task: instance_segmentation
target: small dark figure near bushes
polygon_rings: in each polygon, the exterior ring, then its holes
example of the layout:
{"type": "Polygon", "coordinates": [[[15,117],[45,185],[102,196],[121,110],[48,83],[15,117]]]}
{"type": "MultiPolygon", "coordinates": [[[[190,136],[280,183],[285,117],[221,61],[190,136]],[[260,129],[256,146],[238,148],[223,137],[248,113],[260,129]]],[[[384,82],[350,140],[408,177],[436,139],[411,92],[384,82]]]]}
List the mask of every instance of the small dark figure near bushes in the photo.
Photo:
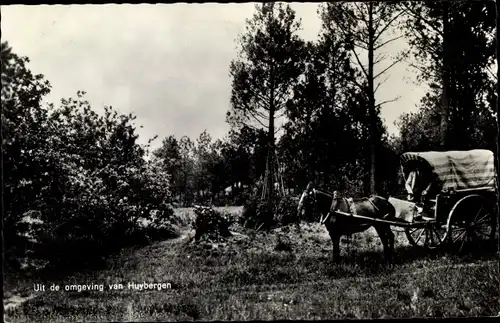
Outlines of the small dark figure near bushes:
{"type": "Polygon", "coordinates": [[[196,233],[195,236],[195,240],[198,241],[205,239],[211,241],[218,241],[223,240],[231,235],[229,228],[231,222],[228,216],[216,211],[210,207],[200,206],[196,206],[194,211],[197,216],[194,225],[196,233]]]}

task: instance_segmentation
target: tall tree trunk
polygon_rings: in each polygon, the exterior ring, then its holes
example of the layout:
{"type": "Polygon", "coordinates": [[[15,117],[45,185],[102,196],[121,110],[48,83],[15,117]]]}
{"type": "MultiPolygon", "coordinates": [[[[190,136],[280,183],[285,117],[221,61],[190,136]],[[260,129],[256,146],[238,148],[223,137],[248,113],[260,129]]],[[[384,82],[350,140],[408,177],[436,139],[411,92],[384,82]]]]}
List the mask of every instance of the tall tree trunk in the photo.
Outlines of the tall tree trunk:
{"type": "Polygon", "coordinates": [[[187,196],[187,190],[188,192],[187,183],[187,170],[186,172],[187,166],[187,162],[184,160],[184,193],[184,206],[187,206],[188,201],[187,196]]]}
{"type": "Polygon", "coordinates": [[[274,123],[275,113],[275,101],[274,95],[275,95],[274,72],[274,67],[272,64],[270,67],[270,78],[269,82],[270,90],[269,111],[268,140],[268,147],[269,147],[267,164],[268,174],[267,182],[268,184],[268,207],[273,211],[274,203],[274,199],[273,201],[274,193],[274,155],[275,151],[274,138],[275,127],[274,123]]]}
{"type": "Polygon", "coordinates": [[[268,191],[268,205],[272,210],[273,206],[274,186],[274,180],[273,182],[274,174],[274,155],[275,151],[274,142],[274,102],[271,102],[269,110],[269,119],[268,147],[269,147],[267,163],[268,175],[267,181],[268,191]]]}
{"type": "Polygon", "coordinates": [[[376,133],[376,119],[377,115],[375,109],[374,84],[374,38],[373,15],[373,3],[369,2],[368,29],[369,36],[368,45],[368,84],[369,106],[369,123],[370,135],[369,133],[370,141],[370,194],[376,194],[376,179],[375,175],[376,169],[376,140],[378,139],[376,133]]]}
{"type": "MultiPolygon", "coordinates": [[[[305,183],[303,184],[307,185],[310,181],[314,180],[312,174],[312,166],[310,155],[311,155],[310,150],[311,149],[307,149],[301,153],[303,153],[304,160],[305,178],[305,183]]],[[[309,108],[306,112],[305,128],[304,135],[304,139],[307,141],[305,142],[309,141],[310,135],[310,130],[311,114],[312,114],[309,108]]],[[[307,79],[307,74],[306,76],[306,81],[307,79]]]]}
{"type": "Polygon", "coordinates": [[[449,109],[449,99],[450,77],[450,65],[449,40],[449,8],[450,4],[446,1],[443,1],[442,4],[443,14],[442,12],[443,26],[443,44],[442,89],[441,103],[440,130],[440,143],[442,149],[448,149],[448,144],[449,131],[448,127],[449,109]]]}
{"type": "MultiPolygon", "coordinates": [[[[500,6],[497,0],[496,5],[496,39],[497,45],[496,43],[497,62],[500,61],[500,52],[498,44],[499,40],[500,20],[500,6]]],[[[499,127],[500,123],[500,100],[498,96],[500,92],[500,84],[498,80],[500,80],[500,67],[497,63],[497,90],[496,111],[497,127],[499,127]]],[[[500,183],[500,132],[497,128],[497,155],[496,157],[497,173],[497,183],[500,183]]],[[[500,233],[500,215],[497,215],[497,232],[500,233]]],[[[497,255],[500,256],[500,239],[497,239],[498,246],[498,250],[497,255]]],[[[500,194],[497,194],[497,205],[500,205],[500,194]]]]}

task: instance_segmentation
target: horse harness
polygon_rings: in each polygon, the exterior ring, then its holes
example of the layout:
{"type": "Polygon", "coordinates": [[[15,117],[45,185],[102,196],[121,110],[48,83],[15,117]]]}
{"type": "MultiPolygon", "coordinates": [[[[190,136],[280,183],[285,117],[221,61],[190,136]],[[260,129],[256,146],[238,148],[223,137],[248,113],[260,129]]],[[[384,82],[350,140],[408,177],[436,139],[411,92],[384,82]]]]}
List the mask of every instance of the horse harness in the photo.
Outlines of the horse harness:
{"type": "MultiPolygon", "coordinates": [[[[344,198],[340,198],[345,202],[348,207],[349,212],[348,212],[351,216],[357,214],[356,211],[356,206],[353,198],[348,198],[342,197],[344,198]]],[[[338,203],[334,203],[339,199],[335,197],[333,197],[332,205],[331,206],[329,211],[324,219],[320,220],[321,224],[324,224],[329,218],[331,213],[334,212],[334,214],[337,210],[338,203]]],[[[365,200],[369,202],[378,213],[380,210],[370,198],[367,198],[363,200],[365,200]]]]}

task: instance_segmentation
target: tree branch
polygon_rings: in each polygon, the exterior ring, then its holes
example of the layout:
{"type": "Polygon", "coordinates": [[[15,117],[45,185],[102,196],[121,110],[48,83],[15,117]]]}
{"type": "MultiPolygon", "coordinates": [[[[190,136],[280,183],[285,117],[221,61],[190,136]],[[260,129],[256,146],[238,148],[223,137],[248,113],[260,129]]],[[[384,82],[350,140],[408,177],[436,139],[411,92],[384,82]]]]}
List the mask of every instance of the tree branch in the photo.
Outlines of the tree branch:
{"type": "MultiPolygon", "coordinates": [[[[354,49],[352,51],[354,54],[358,63],[366,77],[368,78],[368,74],[363,66],[363,65],[359,59],[358,55],[354,49]]],[[[345,39],[348,39],[349,37],[346,30],[344,29],[348,27],[339,26],[340,31],[341,31],[344,36],[345,39]]],[[[362,48],[364,48],[358,44],[354,43],[354,46],[362,48]]],[[[336,32],[332,29],[331,27],[331,31],[336,32]]]]}
{"type": "Polygon", "coordinates": [[[261,126],[266,127],[267,127],[258,117],[258,116],[254,114],[255,111],[250,110],[246,110],[250,113],[254,120],[258,122],[261,126]]]}
{"type": "MultiPolygon", "coordinates": [[[[368,45],[366,46],[362,46],[362,45],[358,43],[354,43],[354,46],[368,51],[369,49],[368,50],[368,45]]],[[[363,41],[360,39],[358,39],[359,42],[367,44],[367,42],[363,41]]]]}
{"type": "MultiPolygon", "coordinates": [[[[426,68],[430,68],[427,66],[423,67],[415,65],[417,64],[413,62],[411,62],[404,60],[404,62],[406,62],[410,67],[415,68],[420,71],[420,72],[425,74],[427,72],[423,69],[426,68]]],[[[434,70],[438,72],[440,71],[436,70],[434,70]]]]}
{"type": "Polygon", "coordinates": [[[361,8],[359,7],[357,2],[350,2],[355,6],[357,10],[360,14],[360,17],[358,17],[355,15],[354,15],[356,19],[361,20],[364,22],[365,22],[366,26],[368,26],[368,21],[364,18],[366,18],[363,14],[363,12],[361,8]]]}
{"type": "Polygon", "coordinates": [[[379,107],[383,105],[384,104],[391,103],[396,101],[400,99],[401,97],[402,96],[397,96],[396,98],[389,100],[383,101],[375,106],[378,107],[379,107]]]}
{"type": "Polygon", "coordinates": [[[386,41],[379,45],[374,47],[374,51],[379,49],[388,44],[389,43],[404,37],[406,35],[400,35],[400,36],[392,38],[392,39],[386,41]]]}
{"type": "Polygon", "coordinates": [[[386,82],[389,77],[388,75],[383,81],[379,82],[375,88],[374,93],[375,94],[380,86],[384,83],[386,82]]]}
{"type": "Polygon", "coordinates": [[[389,10],[390,11],[386,11],[384,15],[382,15],[379,17],[378,18],[375,24],[377,24],[376,25],[374,30],[376,34],[376,32],[379,28],[381,24],[387,17],[388,16],[392,14],[393,13],[389,10]]]}
{"type": "Polygon", "coordinates": [[[361,68],[362,71],[366,77],[367,78],[368,78],[368,74],[365,69],[361,62],[360,61],[360,60],[355,50],[353,50],[353,52],[358,63],[361,68]]]}
{"type": "Polygon", "coordinates": [[[498,80],[497,75],[494,75],[496,74],[489,69],[491,68],[487,68],[488,73],[496,80],[494,81],[498,80]]]}
{"type": "Polygon", "coordinates": [[[280,118],[286,115],[287,111],[285,109],[283,112],[276,116],[276,119],[280,118]]]}
{"type": "Polygon", "coordinates": [[[354,83],[354,85],[355,85],[363,92],[361,93],[365,93],[366,89],[354,78],[352,79],[352,83],[354,83]]]}
{"type": "Polygon", "coordinates": [[[277,92],[277,94],[274,99],[277,107],[279,106],[280,110],[283,106],[283,102],[282,101],[285,97],[288,94],[286,90],[280,88],[282,87],[280,86],[277,92]]]}
{"type": "Polygon", "coordinates": [[[441,36],[443,36],[443,34],[441,30],[437,28],[430,22],[417,13],[412,9],[410,8],[408,4],[403,2],[404,7],[405,5],[405,10],[408,11],[413,18],[420,20],[426,23],[426,25],[432,29],[441,36]]]}
{"type": "MultiPolygon", "coordinates": [[[[256,105],[257,105],[258,108],[262,109],[267,111],[268,109],[266,105],[266,102],[258,101],[253,103],[256,105]]],[[[264,117],[265,120],[268,117],[264,117]]]]}
{"type": "Polygon", "coordinates": [[[395,60],[394,62],[382,71],[373,77],[374,80],[378,77],[386,72],[396,64],[400,62],[400,60],[395,60]]]}
{"type": "MultiPolygon", "coordinates": [[[[439,56],[441,55],[441,50],[432,47],[432,45],[426,40],[422,42],[424,49],[427,49],[430,53],[434,55],[439,56]]],[[[425,39],[426,36],[421,32],[423,31],[417,30],[418,34],[419,32],[422,40],[425,39]]]]}
{"type": "MultiPolygon", "coordinates": [[[[261,130],[261,129],[254,126],[250,124],[245,124],[247,123],[243,124],[241,124],[248,127],[255,131],[257,131],[261,130]]],[[[269,127],[266,127],[268,126],[264,127],[266,129],[269,127]]]]}
{"type": "MultiPolygon", "coordinates": [[[[256,90],[254,86],[248,85],[248,89],[256,102],[266,102],[268,101],[268,97],[267,99],[263,93],[262,95],[262,91],[256,90]]],[[[264,105],[260,108],[266,109],[265,105],[264,105]]]]}
{"type": "Polygon", "coordinates": [[[402,10],[398,13],[391,19],[389,21],[380,31],[374,38],[374,44],[378,39],[389,26],[401,15],[407,10],[405,9],[403,10],[402,10]]]}
{"type": "Polygon", "coordinates": [[[374,65],[376,65],[387,58],[387,55],[378,54],[373,64],[374,65]],[[379,56],[384,56],[382,57],[379,56]]]}
{"type": "MultiPolygon", "coordinates": [[[[269,116],[264,115],[262,112],[255,110],[253,110],[254,113],[261,118],[265,120],[269,120],[269,116]]],[[[264,103],[259,102],[256,104],[260,104],[262,109],[266,110],[264,103]]],[[[251,109],[250,108],[249,110],[251,111],[253,111],[251,109]]]]}

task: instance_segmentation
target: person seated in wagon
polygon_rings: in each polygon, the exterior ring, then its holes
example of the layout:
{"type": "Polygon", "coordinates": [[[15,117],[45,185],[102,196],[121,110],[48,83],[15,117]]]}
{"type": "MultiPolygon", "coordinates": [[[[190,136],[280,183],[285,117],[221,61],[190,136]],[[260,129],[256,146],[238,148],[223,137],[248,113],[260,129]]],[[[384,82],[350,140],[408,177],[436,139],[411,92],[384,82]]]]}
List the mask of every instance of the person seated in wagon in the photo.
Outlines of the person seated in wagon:
{"type": "Polygon", "coordinates": [[[432,173],[432,172],[424,170],[417,166],[413,166],[410,171],[405,183],[405,187],[408,194],[408,200],[413,201],[418,205],[420,205],[419,209],[420,213],[429,205],[429,197],[435,190],[437,184],[432,173]]]}

